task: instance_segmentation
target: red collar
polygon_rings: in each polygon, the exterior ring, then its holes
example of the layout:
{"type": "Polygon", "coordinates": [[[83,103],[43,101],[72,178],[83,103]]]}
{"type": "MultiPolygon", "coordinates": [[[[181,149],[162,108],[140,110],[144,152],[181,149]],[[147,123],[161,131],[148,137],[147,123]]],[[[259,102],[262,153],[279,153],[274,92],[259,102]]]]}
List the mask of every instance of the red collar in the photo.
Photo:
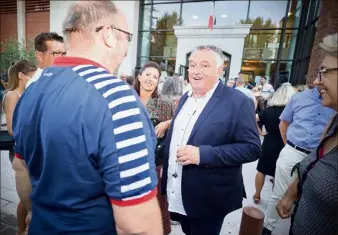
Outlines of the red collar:
{"type": "Polygon", "coordinates": [[[107,70],[105,67],[98,63],[94,61],[88,59],[77,57],[70,57],[64,56],[66,57],[59,57],[55,58],[53,65],[56,66],[65,66],[69,67],[81,65],[92,65],[98,67],[100,67],[106,70],[107,70]]]}

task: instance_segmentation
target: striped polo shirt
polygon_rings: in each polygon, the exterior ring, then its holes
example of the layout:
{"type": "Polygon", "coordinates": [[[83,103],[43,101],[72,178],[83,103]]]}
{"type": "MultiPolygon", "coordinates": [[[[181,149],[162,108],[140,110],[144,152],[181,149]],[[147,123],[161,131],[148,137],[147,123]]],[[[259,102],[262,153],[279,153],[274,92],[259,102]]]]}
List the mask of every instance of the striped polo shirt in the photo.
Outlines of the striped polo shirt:
{"type": "Polygon", "coordinates": [[[154,151],[156,143],[156,138],[152,124],[145,109],[134,90],[123,81],[115,77],[100,65],[87,59],[71,57],[58,57],[53,66],[44,70],[40,78],[29,87],[19,101],[14,112],[13,125],[16,157],[24,159],[30,174],[32,185],[32,219],[30,229],[30,234],[96,234],[116,234],[112,208],[111,204],[122,206],[128,206],[142,203],[156,196],[156,188],[157,182],[154,159],[154,151]]]}

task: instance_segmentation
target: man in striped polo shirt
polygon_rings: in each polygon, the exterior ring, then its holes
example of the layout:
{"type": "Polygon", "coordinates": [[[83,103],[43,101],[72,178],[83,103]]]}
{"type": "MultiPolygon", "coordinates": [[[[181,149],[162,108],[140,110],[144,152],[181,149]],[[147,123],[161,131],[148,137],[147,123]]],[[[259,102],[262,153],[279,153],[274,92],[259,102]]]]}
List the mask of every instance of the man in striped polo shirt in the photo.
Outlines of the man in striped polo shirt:
{"type": "MultiPolygon", "coordinates": [[[[31,85],[20,100],[15,111],[13,124],[16,156],[15,161],[27,166],[32,187],[31,195],[32,211],[29,234],[84,234],[88,235],[111,234],[142,234],[157,235],[162,234],[161,216],[156,197],[156,187],[157,183],[154,160],[154,152],[156,136],[146,111],[134,91],[123,81],[113,76],[127,53],[128,45],[132,38],[132,34],[128,32],[127,24],[124,16],[111,1],[78,1],[71,6],[63,23],[63,27],[68,57],[57,57],[53,66],[44,70],[39,80],[31,85]]],[[[31,193],[26,189],[26,194],[31,193]]],[[[16,186],[21,187],[19,182],[16,186]]]]}

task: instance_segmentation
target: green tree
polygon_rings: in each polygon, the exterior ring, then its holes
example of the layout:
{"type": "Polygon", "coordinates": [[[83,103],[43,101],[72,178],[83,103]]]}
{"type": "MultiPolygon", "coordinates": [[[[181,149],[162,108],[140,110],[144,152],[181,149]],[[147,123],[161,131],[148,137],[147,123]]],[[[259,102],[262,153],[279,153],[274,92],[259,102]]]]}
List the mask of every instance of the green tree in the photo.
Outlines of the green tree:
{"type": "Polygon", "coordinates": [[[166,12],[161,18],[157,19],[156,23],[155,32],[152,33],[152,38],[151,51],[151,55],[154,56],[163,56],[164,52],[164,47],[167,45],[173,45],[177,44],[177,40],[175,36],[170,32],[171,33],[165,32],[161,32],[162,30],[173,31],[175,25],[180,25],[180,21],[179,14],[175,11],[170,14],[166,12]]]}
{"type": "Polygon", "coordinates": [[[7,73],[8,69],[14,61],[25,59],[30,61],[35,64],[36,62],[35,57],[35,53],[33,48],[33,42],[28,42],[26,47],[23,43],[21,43],[16,40],[9,40],[11,41],[1,42],[0,45],[1,50],[0,55],[0,72],[2,72],[7,73]]]}

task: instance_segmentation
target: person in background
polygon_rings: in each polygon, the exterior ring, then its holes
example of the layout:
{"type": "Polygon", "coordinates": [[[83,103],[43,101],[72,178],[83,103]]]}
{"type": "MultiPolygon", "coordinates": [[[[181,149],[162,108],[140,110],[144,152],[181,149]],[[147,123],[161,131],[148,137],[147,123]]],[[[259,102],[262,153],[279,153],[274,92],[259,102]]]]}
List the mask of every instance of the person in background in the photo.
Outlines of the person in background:
{"type": "Polygon", "coordinates": [[[255,203],[258,204],[261,198],[261,191],[264,185],[266,175],[272,176],[273,178],[275,174],[276,162],[280,153],[284,146],[284,144],[280,134],[279,127],[280,122],[279,118],[285,107],[291,98],[296,92],[290,83],[284,83],[275,93],[271,99],[270,106],[263,110],[259,112],[256,116],[256,120],[265,126],[267,133],[264,138],[262,146],[262,153],[259,159],[257,167],[257,173],[255,179],[255,185],[256,191],[253,197],[255,203]]]}
{"type": "MultiPolygon", "coordinates": [[[[2,113],[2,103],[3,97],[7,88],[8,84],[8,74],[6,73],[0,73],[0,113],[2,113]]],[[[2,121],[1,124],[3,124],[2,121]]]]}
{"type": "MultiPolygon", "coordinates": [[[[153,123],[155,130],[158,142],[161,142],[170,126],[172,117],[174,115],[175,109],[174,102],[159,95],[158,90],[159,81],[161,76],[161,71],[159,65],[155,62],[150,61],[145,64],[140,71],[139,75],[135,81],[134,87],[142,102],[146,108],[153,123]]],[[[161,210],[164,235],[170,234],[171,230],[170,222],[170,218],[168,210],[168,203],[164,195],[158,194],[157,197],[161,210]]],[[[161,173],[163,166],[163,155],[161,154],[162,150],[156,149],[155,161],[158,180],[157,186],[159,191],[161,187],[161,173]]],[[[159,147],[157,144],[157,148],[159,147]]]]}
{"type": "Polygon", "coordinates": [[[262,87],[260,95],[257,99],[259,110],[261,111],[265,108],[267,100],[272,97],[272,96],[274,92],[273,86],[270,84],[268,82],[266,77],[262,76],[260,80],[260,82],[262,87]]]}
{"type": "Polygon", "coordinates": [[[29,174],[33,191],[24,191],[32,200],[32,213],[28,234],[139,234],[158,235],[162,233],[161,216],[156,196],[157,192],[157,180],[154,161],[154,152],[156,144],[155,132],[146,110],[132,88],[115,76],[126,55],[133,36],[128,30],[127,21],[123,13],[117,9],[112,1],[76,1],[70,5],[62,25],[62,30],[67,48],[67,56],[60,56],[55,59],[53,66],[46,68],[38,81],[29,87],[18,102],[13,119],[13,125],[15,145],[15,160],[29,174]]]}
{"type": "Polygon", "coordinates": [[[63,42],[63,37],[54,32],[44,32],[35,37],[34,41],[35,55],[36,59],[38,63],[38,67],[37,71],[30,81],[26,84],[26,89],[34,82],[38,80],[41,75],[43,69],[52,66],[53,63],[55,59],[56,58],[60,56],[65,56],[66,54],[65,46],[63,42]]]}
{"type": "Polygon", "coordinates": [[[245,87],[245,82],[242,78],[238,78],[236,81],[236,87],[235,89],[240,91],[244,93],[245,95],[253,101],[255,109],[256,111],[257,103],[256,99],[253,95],[252,91],[246,88],[245,87]]]}
{"type": "Polygon", "coordinates": [[[338,108],[338,79],[338,61],[337,57],[338,51],[338,34],[336,33],[325,37],[320,45],[325,55],[320,67],[314,84],[319,87],[322,105],[333,109],[335,112],[333,119],[329,122],[326,129],[323,133],[319,146],[313,151],[297,166],[295,172],[296,178],[284,195],[278,204],[277,209],[279,214],[282,219],[289,218],[292,214],[290,234],[297,235],[310,235],[317,234],[334,235],[338,234],[338,173],[338,118],[337,114],[338,108]]]}
{"type": "Polygon", "coordinates": [[[127,76],[125,82],[126,80],[126,84],[127,83],[131,86],[133,87],[134,85],[135,78],[132,76],[127,76]]]}
{"type": "Polygon", "coordinates": [[[183,94],[183,80],[177,76],[172,76],[174,77],[168,77],[163,84],[161,95],[167,99],[168,99],[172,100],[177,106],[179,100],[183,94]]]}
{"type": "Polygon", "coordinates": [[[241,207],[244,194],[244,188],[242,174],[242,164],[257,160],[260,155],[260,141],[256,127],[254,110],[251,101],[243,94],[221,83],[219,78],[223,71],[224,63],[224,55],[220,49],[211,45],[204,45],[196,48],[189,57],[189,81],[192,87],[192,91],[183,95],[181,99],[167,135],[163,168],[162,193],[167,196],[172,220],[180,222],[183,232],[188,235],[219,235],[225,216],[229,213],[241,207]]]}
{"type": "Polygon", "coordinates": [[[284,109],[280,117],[279,129],[285,146],[281,151],[278,159],[276,163],[276,167],[274,183],[274,187],[265,216],[263,235],[270,235],[273,230],[280,219],[276,209],[278,203],[288,188],[296,178],[295,174],[291,176],[292,169],[296,164],[300,162],[319,145],[321,135],[330,118],[333,116],[334,112],[331,108],[323,106],[320,91],[319,92],[320,87],[316,86],[315,88],[294,94],[284,109]]]}
{"type": "MultiPolygon", "coordinates": [[[[3,100],[3,112],[6,117],[7,132],[8,130],[9,135],[13,136],[13,131],[12,127],[13,119],[13,114],[16,106],[20,98],[25,91],[25,87],[27,83],[34,75],[36,73],[37,67],[25,59],[17,62],[9,68],[8,73],[8,83],[7,88],[8,92],[4,95],[3,100]]],[[[25,233],[26,227],[26,222],[25,222],[27,214],[31,211],[31,207],[29,197],[22,194],[21,187],[17,187],[17,191],[20,199],[20,201],[17,207],[17,211],[18,233],[20,235],[25,233]]],[[[19,169],[13,163],[13,168],[16,174],[16,178],[25,177],[29,183],[29,177],[26,172],[19,169]]],[[[14,158],[14,153],[10,150],[10,159],[12,163],[14,158]]],[[[30,190],[30,183],[22,184],[23,187],[28,187],[28,190],[30,190]]]]}
{"type": "Polygon", "coordinates": [[[310,89],[309,88],[307,85],[297,85],[295,88],[297,92],[302,92],[310,89]]]}
{"type": "Polygon", "coordinates": [[[119,78],[124,81],[126,81],[128,76],[130,76],[126,73],[122,72],[122,74],[121,72],[119,78]]]}
{"type": "Polygon", "coordinates": [[[183,84],[183,94],[184,94],[191,91],[191,86],[188,80],[188,78],[186,79],[184,79],[183,84]]]}
{"type": "Polygon", "coordinates": [[[235,79],[233,78],[229,78],[227,81],[226,85],[228,86],[226,87],[234,88],[235,84],[235,79]]]}

